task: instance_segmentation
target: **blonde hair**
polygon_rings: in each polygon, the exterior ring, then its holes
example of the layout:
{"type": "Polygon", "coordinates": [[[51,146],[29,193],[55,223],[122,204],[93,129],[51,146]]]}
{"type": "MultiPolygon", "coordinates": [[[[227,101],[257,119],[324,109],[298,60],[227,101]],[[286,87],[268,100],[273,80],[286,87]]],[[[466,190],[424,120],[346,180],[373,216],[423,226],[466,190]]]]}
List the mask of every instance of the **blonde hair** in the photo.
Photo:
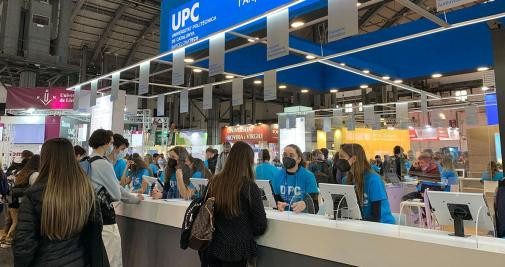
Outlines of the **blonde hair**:
{"type": "Polygon", "coordinates": [[[75,159],[73,147],[69,140],[61,138],[48,140],[42,147],[41,152],[41,164],[39,177],[35,184],[46,183],[43,198],[41,217],[41,234],[46,236],[51,240],[65,240],[81,232],[84,227],[87,223],[90,213],[95,209],[95,194],[89,179],[83,171],[75,159]]]}

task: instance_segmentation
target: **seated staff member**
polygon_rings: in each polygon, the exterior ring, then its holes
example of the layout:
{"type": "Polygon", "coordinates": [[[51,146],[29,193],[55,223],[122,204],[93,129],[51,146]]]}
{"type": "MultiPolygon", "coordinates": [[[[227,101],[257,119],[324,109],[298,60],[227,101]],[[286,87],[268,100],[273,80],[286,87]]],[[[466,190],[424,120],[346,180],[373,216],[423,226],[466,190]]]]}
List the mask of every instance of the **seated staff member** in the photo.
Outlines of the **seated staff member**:
{"type": "Polygon", "coordinates": [[[302,157],[302,153],[299,147],[293,144],[285,147],[283,155],[283,170],[279,171],[277,177],[274,179],[273,184],[274,195],[277,202],[278,211],[291,210],[298,214],[306,210],[307,206],[304,200],[308,194],[312,198],[316,214],[318,211],[318,198],[319,192],[314,174],[313,174],[304,167],[305,163],[302,157]]]}
{"type": "Polygon", "coordinates": [[[126,158],[125,160],[126,154],[126,150],[129,146],[128,140],[119,134],[114,134],[112,139],[114,139],[112,152],[106,155],[107,159],[112,163],[116,177],[119,181],[124,178],[126,178],[127,171],[129,167],[126,158]]]}
{"type": "Polygon", "coordinates": [[[185,164],[190,168],[191,172],[191,178],[211,179],[212,178],[212,174],[209,169],[205,167],[204,161],[200,160],[202,159],[195,158],[190,155],[186,158],[185,164]]]}
{"type": "Polygon", "coordinates": [[[157,189],[153,189],[151,196],[155,199],[169,199],[178,198],[191,199],[195,193],[195,188],[190,182],[191,170],[185,163],[188,153],[184,147],[174,147],[169,152],[169,158],[166,169],[160,177],[160,181],[164,184],[163,188],[163,192],[159,192],[157,189]]]}
{"type": "Polygon", "coordinates": [[[341,146],[339,154],[340,159],[338,165],[342,172],[347,172],[347,176],[343,179],[345,184],[354,185],[357,193],[358,203],[362,211],[363,220],[391,224],[395,224],[395,220],[391,212],[384,183],[381,177],[372,170],[364,150],[362,146],[358,144],[345,144],[341,146]]]}
{"type": "Polygon", "coordinates": [[[157,164],[157,158],[160,156],[157,154],[152,155],[150,154],[146,154],[144,157],[144,161],[147,165],[148,163],[148,168],[149,168],[152,174],[152,177],[158,177],[159,168],[157,164]]]}
{"type": "Polygon", "coordinates": [[[120,184],[123,186],[131,184],[134,193],[138,193],[143,194],[147,193],[148,184],[143,178],[143,176],[152,176],[152,174],[146,163],[142,159],[138,153],[134,153],[131,158],[131,162],[129,164],[129,168],[128,172],[127,177],[121,179],[120,184]]]}
{"type": "Polygon", "coordinates": [[[499,181],[503,180],[504,176],[503,177],[503,172],[499,171],[497,164],[495,161],[491,161],[488,166],[487,170],[483,172],[481,179],[483,181],[499,181]]]}
{"type": "Polygon", "coordinates": [[[280,170],[271,164],[270,163],[270,154],[268,150],[267,149],[263,149],[259,155],[261,163],[257,165],[255,169],[256,175],[256,179],[261,180],[268,180],[272,182],[273,183],[274,178],[277,177],[280,170]]]}
{"type": "Polygon", "coordinates": [[[458,176],[454,168],[454,162],[452,156],[447,155],[442,158],[442,170],[443,168],[441,175],[441,183],[445,185],[445,189],[446,193],[451,191],[451,186],[457,185],[458,183],[458,176]]]}

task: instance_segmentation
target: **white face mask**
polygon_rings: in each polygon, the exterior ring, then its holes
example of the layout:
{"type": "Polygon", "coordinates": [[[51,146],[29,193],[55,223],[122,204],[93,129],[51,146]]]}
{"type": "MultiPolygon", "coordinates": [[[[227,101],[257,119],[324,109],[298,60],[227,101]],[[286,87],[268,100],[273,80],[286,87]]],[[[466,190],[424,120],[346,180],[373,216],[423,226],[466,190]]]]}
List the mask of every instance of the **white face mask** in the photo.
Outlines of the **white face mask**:
{"type": "Polygon", "coordinates": [[[106,155],[110,155],[113,151],[113,145],[109,145],[108,149],[107,147],[106,155]]]}
{"type": "Polygon", "coordinates": [[[125,151],[121,151],[117,154],[116,158],[118,159],[122,159],[126,156],[126,152],[125,151]]]}

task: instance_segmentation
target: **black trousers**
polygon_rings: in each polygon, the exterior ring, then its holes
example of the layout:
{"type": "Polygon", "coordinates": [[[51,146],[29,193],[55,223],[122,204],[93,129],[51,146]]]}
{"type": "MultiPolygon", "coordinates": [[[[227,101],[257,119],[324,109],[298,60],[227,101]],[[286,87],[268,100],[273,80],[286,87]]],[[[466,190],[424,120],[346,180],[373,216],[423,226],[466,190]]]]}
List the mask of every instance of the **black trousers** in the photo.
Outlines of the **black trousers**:
{"type": "Polygon", "coordinates": [[[201,262],[201,266],[204,267],[246,267],[247,265],[247,260],[245,260],[234,262],[229,262],[223,261],[204,251],[199,251],[199,254],[201,262]]]}

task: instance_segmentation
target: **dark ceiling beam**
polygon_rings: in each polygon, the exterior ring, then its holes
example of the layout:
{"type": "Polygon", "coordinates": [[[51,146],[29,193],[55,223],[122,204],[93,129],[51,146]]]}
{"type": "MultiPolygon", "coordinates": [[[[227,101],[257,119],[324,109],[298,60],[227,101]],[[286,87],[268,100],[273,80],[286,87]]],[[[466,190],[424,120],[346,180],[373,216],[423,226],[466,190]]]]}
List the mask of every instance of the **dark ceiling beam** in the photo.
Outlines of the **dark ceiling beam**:
{"type": "Polygon", "coordinates": [[[79,0],[75,5],[75,6],[72,12],[70,19],[70,23],[73,23],[75,18],[82,8],[86,0],[79,0]]]}
{"type": "Polygon", "coordinates": [[[365,24],[381,9],[387,4],[391,1],[384,1],[384,2],[374,5],[367,9],[367,10],[359,20],[359,26],[361,27],[365,24]]]}
{"type": "Polygon", "coordinates": [[[112,32],[112,30],[123,14],[128,7],[129,6],[125,4],[121,4],[115,13],[114,17],[112,19],[108,24],[102,35],[98,41],[97,42],[95,46],[94,52],[90,62],[95,62],[95,61],[104,48],[112,32]]]}
{"type": "MultiPolygon", "coordinates": [[[[393,17],[382,26],[382,28],[387,28],[392,26],[402,18],[406,13],[410,11],[410,9],[406,7],[403,7],[400,11],[396,13],[393,17]]],[[[424,0],[415,0],[411,2],[415,3],[414,4],[418,5],[424,0]]]]}
{"type": "Polygon", "coordinates": [[[145,39],[147,35],[151,34],[157,28],[157,24],[158,24],[160,20],[160,16],[158,15],[153,18],[151,22],[143,31],[140,36],[138,36],[129,52],[129,53],[124,64],[124,66],[131,64],[137,51],[141,44],[143,39],[145,39]]]}

